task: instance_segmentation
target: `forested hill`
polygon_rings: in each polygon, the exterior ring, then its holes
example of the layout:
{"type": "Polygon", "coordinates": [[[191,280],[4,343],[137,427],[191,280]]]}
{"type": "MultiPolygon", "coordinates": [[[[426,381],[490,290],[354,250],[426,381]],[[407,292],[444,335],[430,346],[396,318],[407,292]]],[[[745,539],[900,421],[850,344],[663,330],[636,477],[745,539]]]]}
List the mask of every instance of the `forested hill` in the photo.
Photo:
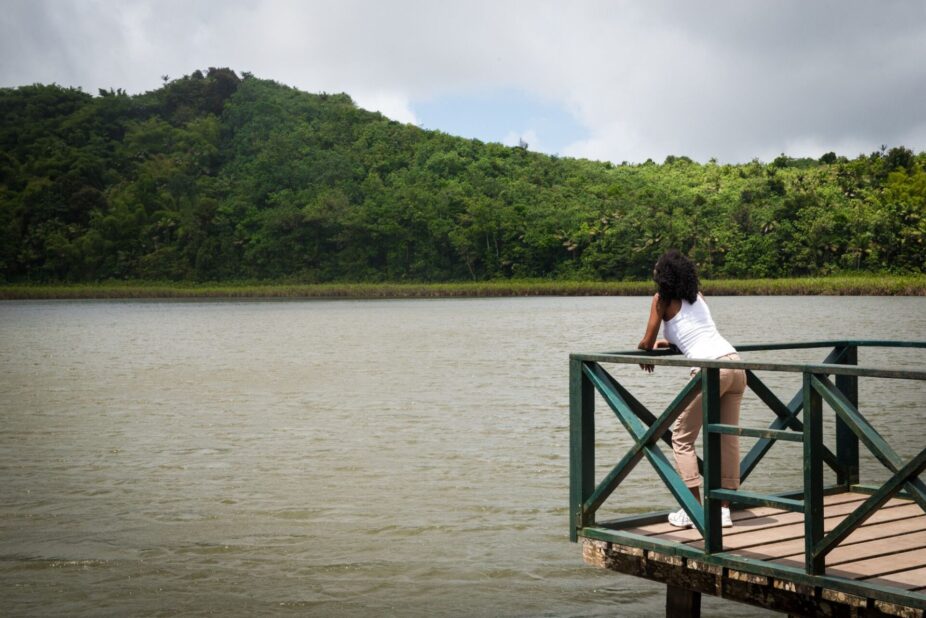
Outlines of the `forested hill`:
{"type": "Polygon", "coordinates": [[[698,164],[681,155],[659,164],[620,165],[555,157],[403,125],[357,107],[347,95],[310,94],[228,69],[211,69],[166,83],[161,89],[132,97],[121,91],[101,91],[97,96],[49,84],[0,90],[0,279],[8,281],[95,281],[103,279],[357,281],[443,281],[519,277],[646,279],[659,252],[672,246],[692,254],[707,277],[767,277],[852,271],[923,272],[926,256],[926,157],[899,146],[849,160],[830,153],[818,160],[787,158],[738,165],[698,164]]]}

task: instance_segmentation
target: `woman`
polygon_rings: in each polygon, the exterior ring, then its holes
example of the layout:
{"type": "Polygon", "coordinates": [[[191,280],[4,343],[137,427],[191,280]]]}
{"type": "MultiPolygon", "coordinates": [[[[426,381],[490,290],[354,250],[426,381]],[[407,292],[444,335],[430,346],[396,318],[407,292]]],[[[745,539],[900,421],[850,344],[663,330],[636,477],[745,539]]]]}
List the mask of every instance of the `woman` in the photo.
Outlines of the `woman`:
{"type": "MultiPolygon", "coordinates": [[[[731,344],[719,334],[703,296],[699,291],[699,281],[694,264],[679,251],[671,250],[658,259],[653,275],[659,289],[653,299],[645,335],[638,345],[638,349],[647,350],[675,345],[687,358],[736,360],[740,358],[731,344]],[[664,328],[665,339],[656,340],[661,324],[664,328]]],[[[703,423],[700,394],[678,417],[673,428],[672,444],[677,468],[685,484],[700,502],[700,481],[694,444],[703,423]]],[[[720,369],[720,423],[738,425],[741,400],[746,386],[746,379],[744,370],[720,369]]],[[[737,436],[723,435],[721,441],[721,488],[739,489],[739,445],[737,436]]],[[[687,529],[692,523],[686,512],[682,509],[669,515],[669,524],[687,529]]],[[[722,502],[722,527],[733,526],[728,502],[722,502]]],[[[653,365],[641,365],[648,373],[653,371],[653,365]]],[[[697,371],[697,367],[691,370],[692,377],[697,371]]]]}

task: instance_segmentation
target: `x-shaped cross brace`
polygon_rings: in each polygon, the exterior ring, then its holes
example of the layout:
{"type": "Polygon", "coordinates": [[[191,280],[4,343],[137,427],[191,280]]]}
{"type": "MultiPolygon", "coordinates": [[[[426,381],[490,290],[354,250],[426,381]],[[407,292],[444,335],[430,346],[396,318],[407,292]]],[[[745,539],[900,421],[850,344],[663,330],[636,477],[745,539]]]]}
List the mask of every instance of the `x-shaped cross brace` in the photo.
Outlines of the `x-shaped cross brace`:
{"type": "Polygon", "coordinates": [[[894,473],[884,485],[814,546],[814,554],[818,557],[824,556],[835,547],[904,487],[921,508],[926,512],[926,485],[916,477],[926,468],[926,448],[904,465],[902,459],[845,396],[829,379],[823,376],[813,376],[812,381],[813,387],[881,463],[894,473]]]}
{"type": "Polygon", "coordinates": [[[658,446],[657,441],[661,437],[671,444],[671,433],[667,430],[681,412],[697,397],[701,389],[700,373],[694,377],[682,390],[662,414],[657,418],[643,405],[596,363],[584,364],[583,371],[633,438],[635,443],[596,488],[583,505],[583,511],[592,511],[598,508],[613,490],[633,469],[644,455],[698,529],[704,534],[704,515],[702,506],[683,482],[680,476],[658,446]]]}

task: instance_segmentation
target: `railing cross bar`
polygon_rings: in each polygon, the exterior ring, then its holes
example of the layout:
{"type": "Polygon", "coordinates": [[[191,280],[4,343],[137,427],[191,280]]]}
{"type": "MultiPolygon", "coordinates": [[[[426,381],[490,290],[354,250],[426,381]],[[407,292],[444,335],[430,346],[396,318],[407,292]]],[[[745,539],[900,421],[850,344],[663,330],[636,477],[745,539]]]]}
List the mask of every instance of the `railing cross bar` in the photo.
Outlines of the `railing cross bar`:
{"type": "Polygon", "coordinates": [[[754,506],[772,507],[794,512],[804,513],[804,501],[776,496],[743,491],[739,490],[716,489],[711,491],[711,498],[730,501],[731,503],[746,504],[754,506]]]}
{"type": "MultiPolygon", "coordinates": [[[[657,417],[628,391],[624,388],[602,367],[598,363],[586,365],[585,373],[593,372],[601,381],[621,394],[625,402],[630,408],[635,416],[648,426],[652,426],[658,421],[657,417]]],[[[695,376],[667,407],[662,416],[681,405],[683,410],[697,394],[698,390],[694,390],[700,387],[700,381],[695,376]]],[[[672,446],[672,431],[668,428],[675,419],[671,419],[666,425],[665,430],[661,432],[660,438],[668,445],[672,446]]],[[[698,460],[699,470],[703,462],[699,456],[698,460]]]]}
{"type": "Polygon", "coordinates": [[[634,408],[647,409],[598,365],[585,365],[585,373],[634,439],[634,444],[628,452],[595,489],[583,506],[585,510],[596,510],[618,484],[625,478],[640,460],[640,452],[644,455],[676,499],[687,512],[697,527],[702,531],[703,521],[703,509],[682,481],[678,473],[655,443],[658,436],[665,431],[677,416],[697,393],[700,381],[692,380],[667,409],[649,428],[645,429],[634,408]]]}
{"type": "Polygon", "coordinates": [[[926,469],[926,448],[919,454],[897,470],[880,489],[866,500],[815,545],[813,552],[815,558],[821,559],[857,528],[876,512],[879,508],[899,492],[902,486],[909,483],[916,476],[926,469]]]}
{"type": "MultiPolygon", "coordinates": [[[[803,395],[800,389],[786,406],[764,383],[753,371],[746,369],[747,385],[778,417],[769,425],[769,430],[778,430],[788,427],[797,432],[803,432],[803,423],[796,418],[803,408],[803,395]]],[[[748,477],[774,443],[774,439],[766,438],[758,441],[750,450],[741,462],[740,471],[741,483],[748,477]]],[[[823,362],[825,364],[839,363],[847,356],[847,348],[836,348],[830,352],[823,362]]],[[[824,444],[823,449],[824,462],[836,472],[840,468],[837,456],[824,444]]]]}
{"type": "MultiPolygon", "coordinates": [[[[814,376],[812,380],[813,387],[832,408],[836,413],[859,438],[879,461],[892,472],[896,473],[903,464],[903,460],[840,390],[835,387],[825,376],[814,376]]],[[[926,484],[916,478],[907,482],[907,488],[914,500],[926,511],[926,484]]]]}
{"type": "Polygon", "coordinates": [[[803,438],[802,433],[783,430],[751,428],[741,427],[737,425],[719,424],[712,424],[707,428],[710,432],[747,437],[760,438],[770,440],[777,440],[798,442],[802,442],[803,438]]]}

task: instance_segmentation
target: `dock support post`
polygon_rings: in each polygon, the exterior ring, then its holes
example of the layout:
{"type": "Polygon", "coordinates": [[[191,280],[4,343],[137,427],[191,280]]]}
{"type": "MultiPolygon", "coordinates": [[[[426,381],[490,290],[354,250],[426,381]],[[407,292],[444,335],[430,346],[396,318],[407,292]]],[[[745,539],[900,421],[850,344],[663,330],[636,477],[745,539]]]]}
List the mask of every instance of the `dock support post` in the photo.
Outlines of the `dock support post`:
{"type": "MultiPolygon", "coordinates": [[[[837,479],[838,484],[849,486],[860,482],[859,467],[859,440],[857,436],[840,416],[836,414],[836,457],[838,462],[837,479]]],[[[858,403],[858,376],[838,375],[836,379],[836,386],[857,409],[858,403]]],[[[848,346],[840,364],[857,365],[858,359],[858,348],[854,346],[848,346]]]]}
{"type": "Polygon", "coordinates": [[[700,609],[701,593],[683,588],[667,585],[666,608],[666,618],[682,617],[691,618],[700,618],[700,609]]]}
{"type": "Polygon", "coordinates": [[[591,517],[587,517],[583,506],[594,490],[594,464],[595,460],[594,445],[594,387],[583,371],[583,361],[570,358],[570,537],[573,542],[578,541],[578,529],[592,524],[591,517]]]}

